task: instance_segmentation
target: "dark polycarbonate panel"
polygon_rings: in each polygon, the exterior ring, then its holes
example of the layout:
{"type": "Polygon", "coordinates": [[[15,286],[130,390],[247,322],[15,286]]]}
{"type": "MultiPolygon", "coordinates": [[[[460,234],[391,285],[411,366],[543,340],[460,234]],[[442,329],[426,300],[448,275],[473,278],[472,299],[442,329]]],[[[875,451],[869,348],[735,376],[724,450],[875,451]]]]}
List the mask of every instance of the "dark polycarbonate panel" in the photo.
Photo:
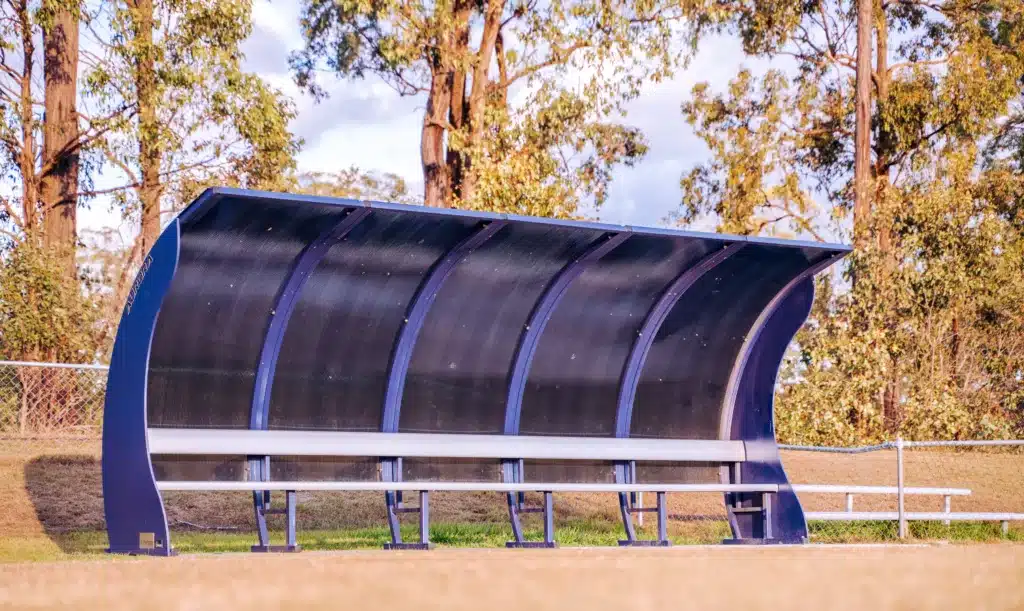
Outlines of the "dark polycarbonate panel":
{"type": "Polygon", "coordinates": [[[334,245],[306,283],[284,336],[272,390],[269,420],[270,429],[316,429],[354,431],[380,431],[387,372],[394,341],[405,317],[407,306],[427,271],[453,246],[473,232],[479,223],[471,219],[375,210],[341,241],[334,245]]]}
{"type": "Polygon", "coordinates": [[[255,371],[274,299],[285,280],[295,258],[305,246],[346,214],[346,208],[316,204],[300,204],[226,197],[216,202],[203,214],[181,227],[180,258],[175,276],[160,310],[152,341],[148,385],[148,423],[154,427],[248,428],[249,424],[255,371]]]}
{"type": "Polygon", "coordinates": [[[201,455],[152,455],[152,461],[154,474],[157,481],[246,481],[248,473],[248,463],[245,456],[201,455]]]}
{"type": "Polygon", "coordinates": [[[275,481],[379,481],[379,460],[373,457],[311,457],[273,456],[270,461],[270,480],[275,481]]]}
{"type": "Polygon", "coordinates": [[[526,460],[523,466],[523,482],[576,483],[615,483],[614,463],[599,461],[552,461],[526,460]]]}
{"type": "Polygon", "coordinates": [[[479,482],[501,482],[501,461],[487,460],[434,458],[430,459],[415,459],[407,458],[402,460],[402,481],[456,481],[479,482]]]}
{"type": "Polygon", "coordinates": [[[504,229],[463,260],[443,285],[425,321],[413,354],[403,396],[399,430],[404,432],[503,433],[509,371],[517,342],[531,311],[545,287],[564,266],[602,234],[596,231],[528,224],[515,224],[504,229]]]}
{"type": "MultiPolygon", "coordinates": [[[[636,483],[703,484],[714,484],[721,483],[721,464],[682,462],[638,462],[636,466],[636,483]]],[[[716,497],[721,503],[721,495],[716,497]]]]}
{"type": "Polygon", "coordinates": [[[809,265],[807,256],[802,250],[769,246],[749,245],[697,281],[667,317],[652,346],[641,377],[632,415],[631,437],[644,437],[686,439],[716,439],[719,435],[722,406],[730,374],[744,340],[760,313],[786,284],[809,265]]]}
{"type": "Polygon", "coordinates": [[[587,270],[570,286],[546,327],[533,361],[522,406],[520,433],[526,435],[562,435],[613,436],[621,374],[639,328],[658,297],[674,278],[720,244],[709,241],[634,235],[587,270]]]}

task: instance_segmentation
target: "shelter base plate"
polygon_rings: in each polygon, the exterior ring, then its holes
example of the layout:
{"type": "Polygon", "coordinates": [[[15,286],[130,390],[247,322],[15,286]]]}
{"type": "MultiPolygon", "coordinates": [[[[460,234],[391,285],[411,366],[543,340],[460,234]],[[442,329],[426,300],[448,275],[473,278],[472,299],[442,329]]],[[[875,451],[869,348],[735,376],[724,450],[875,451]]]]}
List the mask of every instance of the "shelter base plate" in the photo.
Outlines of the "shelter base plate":
{"type": "Polygon", "coordinates": [[[672,545],[670,541],[666,540],[619,540],[617,544],[621,547],[669,547],[672,545]]]}
{"type": "Polygon", "coordinates": [[[520,542],[514,541],[510,541],[506,543],[506,548],[524,549],[531,548],[542,548],[553,549],[558,547],[558,544],[554,542],[534,541],[524,541],[520,542]]]}
{"type": "Polygon", "coordinates": [[[382,547],[386,550],[431,550],[435,546],[431,543],[415,542],[403,542],[399,543],[385,543],[382,547]]]}
{"type": "Polygon", "coordinates": [[[109,554],[123,554],[131,556],[178,556],[178,552],[175,548],[167,549],[161,548],[124,550],[120,549],[116,550],[107,548],[105,552],[109,554]]]}
{"type": "Polygon", "coordinates": [[[301,545],[255,545],[251,547],[251,552],[258,553],[296,553],[301,551],[301,545]]]}
{"type": "Polygon", "coordinates": [[[722,545],[789,545],[806,543],[806,541],[799,539],[762,538],[742,538],[740,539],[726,539],[722,540],[722,545]]]}

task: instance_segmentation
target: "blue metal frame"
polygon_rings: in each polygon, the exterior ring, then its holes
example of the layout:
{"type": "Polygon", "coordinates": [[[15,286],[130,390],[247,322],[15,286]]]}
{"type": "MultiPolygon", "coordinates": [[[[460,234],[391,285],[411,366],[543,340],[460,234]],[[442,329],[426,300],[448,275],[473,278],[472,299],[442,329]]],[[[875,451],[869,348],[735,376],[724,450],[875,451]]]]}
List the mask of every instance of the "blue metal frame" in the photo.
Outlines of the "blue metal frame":
{"type": "Polygon", "coordinates": [[[528,378],[533,358],[547,324],[570,285],[591,265],[609,253],[631,236],[629,232],[605,234],[579,256],[562,268],[551,281],[534,307],[525,325],[516,347],[510,372],[504,431],[506,435],[518,435],[523,396],[528,378]]]}
{"type": "Polygon", "coordinates": [[[371,208],[355,208],[311,242],[296,256],[290,271],[278,292],[271,311],[256,373],[249,429],[267,429],[273,380],[281,347],[288,324],[300,297],[302,290],[312,273],[336,242],[340,241],[371,213],[371,208]]]}
{"type": "MultiPolygon", "coordinates": [[[[249,428],[253,430],[264,430],[268,429],[269,411],[273,381],[282,343],[290,320],[306,282],[334,244],[341,240],[372,212],[369,207],[358,207],[351,210],[334,225],[322,233],[300,251],[293,261],[292,267],[281,286],[272,305],[256,372],[253,394],[249,428]]],[[[270,491],[253,491],[253,500],[260,546],[270,546],[265,516],[270,507],[270,491]]],[[[250,480],[263,481],[269,477],[269,456],[249,457],[250,480]]]]}
{"type": "MultiPolygon", "coordinates": [[[[134,284],[119,327],[108,380],[103,443],[103,487],[111,552],[165,555],[173,554],[164,507],[157,489],[147,442],[147,390],[150,349],[158,314],[177,269],[181,239],[223,198],[247,198],[255,206],[264,200],[292,204],[312,203],[350,209],[346,217],[299,252],[275,299],[272,315],[268,318],[251,402],[250,428],[266,429],[276,365],[284,334],[304,283],[333,243],[375,209],[422,215],[438,222],[453,218],[476,221],[479,227],[435,262],[419,284],[406,310],[406,321],[393,340],[381,416],[382,431],[397,432],[405,382],[419,332],[442,286],[459,262],[512,221],[540,226],[598,230],[603,235],[556,273],[539,297],[519,337],[509,371],[503,433],[518,434],[524,393],[533,360],[546,326],[574,280],[632,235],[710,240],[716,251],[674,278],[647,314],[620,375],[616,411],[616,436],[628,437],[638,382],[657,332],[692,283],[748,243],[827,251],[777,293],[749,331],[734,362],[722,406],[720,438],[745,441],[748,462],[738,463],[723,477],[726,481],[781,484],[781,493],[758,498],[748,495],[729,495],[729,518],[735,535],[744,542],[777,536],[780,540],[799,540],[807,534],[801,507],[787,484],[775,441],[771,406],[775,379],[785,349],[808,314],[813,298],[813,276],[851,250],[845,246],[661,229],[642,229],[596,223],[583,223],[381,203],[226,189],[209,189],[172,222],[149,254],[134,284]]],[[[510,456],[502,463],[505,481],[523,480],[522,461],[510,456]]],[[[382,480],[401,480],[399,457],[382,457],[382,480]]],[[[270,500],[264,492],[253,496],[263,543],[266,539],[265,512],[270,500]]],[[[252,456],[250,476],[259,481],[268,476],[269,462],[265,456],[252,456]]],[[[508,496],[514,527],[523,502],[522,495],[508,496]]],[[[401,495],[386,495],[389,510],[401,509],[401,495]]],[[[616,479],[627,480],[631,477],[620,464],[616,479]]]]}
{"type": "MultiPolygon", "coordinates": [[[[547,324],[570,285],[593,263],[599,260],[630,237],[630,232],[604,234],[581,254],[562,268],[549,283],[533,308],[520,336],[514,353],[509,382],[504,429],[505,435],[518,435],[523,395],[528,378],[533,358],[547,324]]],[[[523,512],[524,494],[507,493],[507,502],[514,540],[508,545],[519,546],[527,544],[523,538],[519,513],[523,512]]],[[[523,480],[523,464],[521,460],[511,457],[502,463],[502,475],[505,482],[518,482],[523,480]]],[[[549,540],[546,516],[545,523],[545,544],[553,545],[553,539],[549,540]]],[[[545,495],[545,508],[550,499],[545,495]]]]}
{"type": "Polygon", "coordinates": [[[179,256],[179,223],[175,219],[165,230],[146,257],[130,291],[117,332],[108,375],[104,408],[102,450],[102,479],[105,516],[109,542],[108,552],[167,556],[173,554],[166,515],[161,495],[157,488],[148,446],[147,431],[147,386],[151,341],[160,307],[173,279],[179,256]]]}
{"type": "Polygon", "coordinates": [[[783,287],[763,311],[751,329],[735,363],[727,388],[720,434],[721,439],[745,441],[747,460],[723,471],[723,481],[738,483],[775,483],[784,486],[773,501],[770,495],[744,494],[726,495],[726,505],[733,534],[737,540],[792,543],[807,541],[808,532],[803,510],[798,498],[791,488],[779,455],[774,429],[773,404],[775,383],[786,349],[809,314],[814,298],[813,276],[843,257],[842,253],[822,259],[801,272],[783,287]],[[761,514],[749,511],[762,506],[761,514]],[[741,409],[735,408],[739,402],[745,406],[741,409]]]}

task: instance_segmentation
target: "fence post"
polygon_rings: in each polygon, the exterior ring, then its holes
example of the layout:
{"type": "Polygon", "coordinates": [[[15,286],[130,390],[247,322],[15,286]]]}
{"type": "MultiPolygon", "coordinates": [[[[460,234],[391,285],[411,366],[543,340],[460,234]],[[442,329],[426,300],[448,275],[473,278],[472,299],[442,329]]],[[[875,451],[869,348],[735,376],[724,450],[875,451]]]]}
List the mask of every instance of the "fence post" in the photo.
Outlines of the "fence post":
{"type": "Polygon", "coordinates": [[[904,458],[903,454],[904,444],[902,437],[898,436],[896,441],[897,459],[897,481],[898,503],[898,534],[900,539],[905,539],[907,536],[907,523],[905,517],[904,468],[904,458]]]}

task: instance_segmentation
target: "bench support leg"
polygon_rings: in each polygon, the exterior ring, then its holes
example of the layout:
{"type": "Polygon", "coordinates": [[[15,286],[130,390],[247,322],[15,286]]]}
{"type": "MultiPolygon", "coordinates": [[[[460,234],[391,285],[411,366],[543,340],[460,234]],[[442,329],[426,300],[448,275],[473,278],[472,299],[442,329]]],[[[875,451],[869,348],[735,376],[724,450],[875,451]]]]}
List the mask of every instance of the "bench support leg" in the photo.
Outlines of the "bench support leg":
{"type": "Polygon", "coordinates": [[[296,508],[297,500],[295,491],[285,491],[285,509],[275,509],[271,508],[271,496],[269,491],[254,492],[254,499],[257,505],[257,519],[260,530],[260,543],[252,547],[250,551],[260,553],[289,552],[296,552],[301,551],[301,547],[297,544],[296,527],[296,508]],[[269,544],[269,536],[267,530],[266,515],[281,514],[286,515],[285,532],[285,545],[277,546],[269,544]],[[257,494],[260,498],[256,499],[257,494]]]}
{"type": "Polygon", "coordinates": [[[667,535],[667,505],[665,492],[656,492],[656,507],[644,508],[631,505],[626,493],[620,493],[620,508],[623,518],[627,539],[618,541],[621,546],[667,547],[671,545],[667,535]],[[657,513],[657,539],[651,540],[637,539],[632,522],[632,513],[653,512],[657,513]]]}
{"type": "Polygon", "coordinates": [[[544,542],[548,545],[554,548],[554,527],[553,504],[553,492],[544,492],[544,542]]]}
{"type": "Polygon", "coordinates": [[[522,531],[522,527],[519,515],[520,503],[517,493],[507,493],[507,500],[511,526],[513,534],[513,541],[507,544],[510,548],[513,544],[520,544],[524,543],[524,539],[522,531]]]}
{"type": "Polygon", "coordinates": [[[761,505],[742,506],[743,497],[747,495],[739,494],[734,495],[735,503],[729,510],[734,514],[755,514],[755,518],[759,523],[761,536],[757,537],[723,540],[722,544],[741,545],[759,545],[784,543],[784,541],[774,537],[773,528],[773,501],[774,493],[762,492],[760,495],[761,505]]]}
{"type": "Polygon", "coordinates": [[[666,492],[658,492],[656,497],[657,501],[658,533],[658,541],[659,545],[669,545],[667,533],[667,513],[666,492]]]}
{"type": "MultiPolygon", "coordinates": [[[[266,518],[267,512],[271,506],[271,491],[253,491],[253,501],[258,540],[258,546],[265,548],[269,547],[269,535],[266,518]]],[[[269,456],[249,457],[250,479],[257,481],[265,481],[269,476],[269,456]]]]}
{"type": "Polygon", "coordinates": [[[630,503],[629,494],[624,492],[618,493],[619,500],[620,512],[623,522],[626,538],[625,540],[620,540],[618,545],[632,545],[636,544],[637,540],[635,529],[633,524],[632,513],[630,503]]]}
{"type": "Polygon", "coordinates": [[[388,520],[393,542],[384,544],[384,549],[393,550],[411,549],[420,550],[428,550],[434,548],[429,539],[429,491],[419,491],[419,507],[406,507],[402,505],[401,492],[389,492],[385,494],[388,505],[388,520]],[[403,542],[401,537],[399,513],[419,513],[419,542],[403,542]]]}
{"type": "Polygon", "coordinates": [[[266,511],[270,508],[271,494],[269,491],[254,491],[253,497],[255,516],[257,528],[258,542],[258,546],[263,547],[269,547],[269,534],[266,517],[266,511]]]}
{"type": "Polygon", "coordinates": [[[543,508],[539,510],[543,513],[544,525],[544,541],[524,541],[518,514],[522,512],[539,512],[537,509],[522,507],[512,493],[509,494],[509,507],[512,518],[514,540],[506,543],[506,548],[556,548],[557,544],[554,539],[553,496],[552,492],[544,492],[543,508]]]}
{"type": "Polygon", "coordinates": [[[400,529],[400,524],[397,513],[397,496],[395,492],[385,492],[385,501],[387,513],[387,519],[392,541],[390,545],[398,545],[402,544],[402,537],[400,529]]]}

